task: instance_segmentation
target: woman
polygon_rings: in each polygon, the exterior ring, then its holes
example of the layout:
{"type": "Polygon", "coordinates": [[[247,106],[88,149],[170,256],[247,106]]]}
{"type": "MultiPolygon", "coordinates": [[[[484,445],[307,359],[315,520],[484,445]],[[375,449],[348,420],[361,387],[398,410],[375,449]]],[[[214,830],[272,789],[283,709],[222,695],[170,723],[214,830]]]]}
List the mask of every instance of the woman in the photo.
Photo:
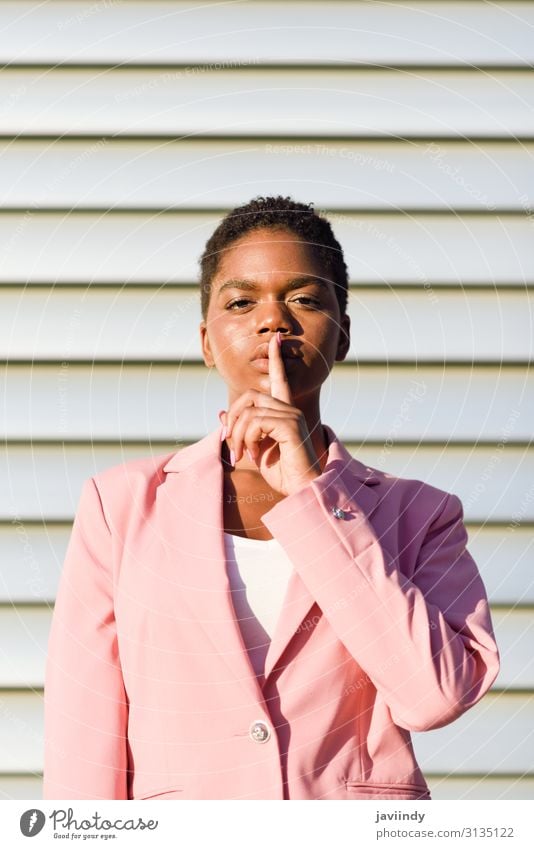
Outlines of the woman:
{"type": "Polygon", "coordinates": [[[484,587],[469,552],[460,499],[421,481],[395,478],[354,459],[330,427],[321,424],[319,395],[335,361],[346,358],[350,342],[346,265],[329,223],[309,206],[280,198],[259,198],[227,215],[208,242],[201,261],[202,320],[200,331],[205,364],[216,368],[228,386],[228,403],[218,426],[199,442],[173,453],[117,465],[85,481],[58,591],[50,637],[45,684],[45,798],[276,799],[426,799],[430,794],[413,754],[409,731],[431,729],[453,721],[482,697],[497,676],[498,659],[484,587]]]}

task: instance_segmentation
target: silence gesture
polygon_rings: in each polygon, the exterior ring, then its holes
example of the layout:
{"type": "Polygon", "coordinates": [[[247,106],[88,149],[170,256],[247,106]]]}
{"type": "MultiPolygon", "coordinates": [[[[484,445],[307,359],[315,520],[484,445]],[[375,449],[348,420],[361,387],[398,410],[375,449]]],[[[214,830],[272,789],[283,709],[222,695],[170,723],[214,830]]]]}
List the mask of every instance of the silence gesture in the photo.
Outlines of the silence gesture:
{"type": "Polygon", "coordinates": [[[321,468],[311,439],[304,413],[292,404],[292,397],[282,355],[280,333],[271,336],[268,347],[270,395],[251,388],[243,393],[222,416],[223,423],[227,428],[226,437],[232,447],[235,464],[242,458],[244,450],[248,450],[250,457],[269,486],[284,495],[289,495],[301,489],[321,474],[321,468]]]}

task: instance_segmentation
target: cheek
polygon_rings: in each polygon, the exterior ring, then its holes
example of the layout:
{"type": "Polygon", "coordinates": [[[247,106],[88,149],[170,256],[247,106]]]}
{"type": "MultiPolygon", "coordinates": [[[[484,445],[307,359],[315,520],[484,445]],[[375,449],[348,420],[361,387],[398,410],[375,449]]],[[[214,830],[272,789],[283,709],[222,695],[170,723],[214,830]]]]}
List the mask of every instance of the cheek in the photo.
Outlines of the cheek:
{"type": "Polygon", "coordinates": [[[245,362],[247,355],[247,339],[244,339],[231,327],[226,326],[213,333],[211,338],[212,346],[212,352],[216,363],[221,373],[226,373],[228,369],[233,369],[237,364],[245,362]]]}
{"type": "Polygon", "coordinates": [[[231,347],[232,334],[225,321],[224,315],[214,315],[210,317],[208,325],[208,334],[210,342],[210,346],[213,354],[216,359],[226,356],[231,347]]]}
{"type": "Polygon", "coordinates": [[[318,337],[316,343],[316,355],[326,359],[334,359],[337,348],[337,339],[339,331],[339,328],[333,324],[330,324],[318,337]]]}

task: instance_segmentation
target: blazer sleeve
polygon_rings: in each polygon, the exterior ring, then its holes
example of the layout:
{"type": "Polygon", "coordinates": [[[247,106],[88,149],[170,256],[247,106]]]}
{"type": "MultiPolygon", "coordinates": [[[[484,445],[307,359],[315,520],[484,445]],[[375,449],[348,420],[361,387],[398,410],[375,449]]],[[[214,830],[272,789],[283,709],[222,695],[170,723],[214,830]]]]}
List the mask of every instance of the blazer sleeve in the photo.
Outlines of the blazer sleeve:
{"type": "Polygon", "coordinates": [[[340,639],[384,699],[396,724],[410,731],[430,730],[451,722],[476,703],[490,687],[499,670],[499,657],[494,637],[486,593],[476,565],[466,548],[467,537],[460,498],[446,492],[443,507],[430,523],[410,578],[398,567],[402,552],[396,558],[381,545],[369,521],[362,510],[355,510],[351,522],[334,518],[331,506],[355,502],[336,472],[326,472],[264,514],[263,522],[284,547],[296,570],[340,639]]]}
{"type": "Polygon", "coordinates": [[[44,694],[44,726],[45,732],[43,799],[127,799],[128,781],[127,730],[128,704],[121,671],[114,614],[111,548],[111,537],[95,482],[91,477],[84,483],[59,583],[48,642],[44,694]]]}

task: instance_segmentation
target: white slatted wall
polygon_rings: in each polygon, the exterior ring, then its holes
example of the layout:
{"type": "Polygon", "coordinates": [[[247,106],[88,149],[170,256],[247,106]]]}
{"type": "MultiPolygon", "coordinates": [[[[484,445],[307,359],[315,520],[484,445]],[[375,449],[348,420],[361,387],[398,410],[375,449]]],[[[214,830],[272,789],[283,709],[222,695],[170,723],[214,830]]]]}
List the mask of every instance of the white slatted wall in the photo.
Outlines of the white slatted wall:
{"type": "Polygon", "coordinates": [[[41,792],[43,671],[53,602],[74,512],[84,478],[123,459],[171,450],[212,430],[226,398],[222,382],[202,364],[197,327],[200,319],[196,260],[225,210],[258,194],[286,193],[326,211],[345,250],[351,276],[352,352],[346,362],[336,366],[323,393],[323,418],[364,462],[453,491],[462,498],[474,554],[490,593],[503,664],[492,694],[450,727],[416,736],[416,747],[435,798],[532,798],[534,791],[534,594],[533,571],[534,481],[531,444],[534,420],[534,379],[528,367],[532,352],[534,260],[534,2],[225,2],[208,5],[134,0],[0,2],[0,298],[0,350],[3,394],[0,522],[0,798],[38,798],[41,792]]]}

